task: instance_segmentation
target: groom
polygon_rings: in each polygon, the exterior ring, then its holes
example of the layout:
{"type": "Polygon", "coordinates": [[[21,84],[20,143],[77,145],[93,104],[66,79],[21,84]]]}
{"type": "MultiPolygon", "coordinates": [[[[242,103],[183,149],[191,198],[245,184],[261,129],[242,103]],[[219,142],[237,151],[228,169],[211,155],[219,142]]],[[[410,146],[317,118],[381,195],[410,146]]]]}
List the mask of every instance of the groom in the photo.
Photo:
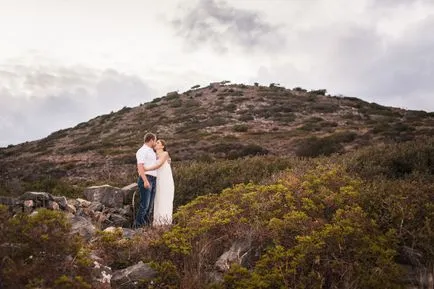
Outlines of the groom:
{"type": "Polygon", "coordinates": [[[136,154],[138,174],[139,174],[138,181],[138,185],[140,197],[140,202],[134,226],[136,228],[146,225],[151,225],[151,214],[153,207],[156,189],[156,180],[157,172],[154,170],[145,172],[144,168],[154,165],[158,159],[153,149],[155,146],[157,138],[155,134],[151,133],[147,133],[144,137],[144,145],[138,150],[136,154]]]}

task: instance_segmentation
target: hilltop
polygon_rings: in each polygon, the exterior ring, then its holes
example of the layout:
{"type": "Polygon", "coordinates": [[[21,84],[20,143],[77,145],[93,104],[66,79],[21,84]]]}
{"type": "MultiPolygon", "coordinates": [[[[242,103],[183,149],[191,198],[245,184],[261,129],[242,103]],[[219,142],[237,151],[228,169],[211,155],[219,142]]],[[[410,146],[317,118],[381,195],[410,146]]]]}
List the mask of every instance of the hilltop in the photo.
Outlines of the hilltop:
{"type": "Polygon", "coordinates": [[[42,139],[0,149],[0,185],[5,193],[46,178],[63,180],[69,184],[91,184],[98,183],[129,184],[135,179],[135,151],[142,145],[143,135],[148,131],[154,132],[167,141],[174,164],[188,160],[211,161],[217,159],[232,159],[252,155],[296,156],[315,156],[354,151],[368,145],[381,146],[385,144],[415,140],[434,134],[434,113],[400,109],[367,102],[357,98],[326,95],[326,90],[307,91],[301,88],[288,89],[274,84],[269,86],[234,84],[222,82],[201,88],[197,86],[183,93],[173,92],[133,108],[125,107],[119,111],[97,117],[74,127],[57,131],[42,139]]]}

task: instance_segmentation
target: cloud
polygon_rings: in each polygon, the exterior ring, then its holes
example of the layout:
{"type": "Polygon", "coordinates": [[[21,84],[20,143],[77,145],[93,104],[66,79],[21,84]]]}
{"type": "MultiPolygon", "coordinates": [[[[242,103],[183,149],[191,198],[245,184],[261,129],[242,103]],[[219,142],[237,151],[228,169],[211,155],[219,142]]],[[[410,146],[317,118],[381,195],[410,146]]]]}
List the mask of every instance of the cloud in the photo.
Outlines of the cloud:
{"type": "Polygon", "coordinates": [[[178,35],[182,37],[194,48],[209,44],[218,52],[222,53],[226,52],[232,47],[237,46],[246,50],[259,49],[274,50],[282,48],[285,44],[285,37],[279,32],[280,27],[266,22],[261,17],[259,13],[252,11],[241,9],[233,8],[223,1],[217,2],[213,0],[199,0],[197,5],[180,17],[172,21],[173,28],[177,31],[178,35]]]}
{"type": "Polygon", "coordinates": [[[434,81],[434,40],[430,35],[434,22],[434,15],[426,17],[422,20],[407,26],[400,37],[394,38],[387,38],[378,31],[374,25],[351,23],[344,25],[339,22],[308,30],[299,30],[296,45],[292,45],[291,52],[310,60],[307,65],[296,65],[298,59],[294,58],[283,61],[276,61],[269,65],[258,70],[255,80],[261,83],[278,82],[282,85],[289,87],[299,86],[309,89],[325,88],[332,93],[356,97],[386,105],[411,109],[422,109],[428,111],[434,111],[434,81]]]}
{"type": "Polygon", "coordinates": [[[98,70],[82,67],[47,67],[2,66],[0,70],[0,74],[3,80],[0,86],[0,146],[5,146],[12,143],[17,143],[43,137],[56,130],[76,125],[80,122],[85,121],[95,116],[117,110],[125,106],[136,106],[140,103],[150,101],[155,95],[154,91],[138,76],[124,74],[113,69],[105,70],[98,70]]]}

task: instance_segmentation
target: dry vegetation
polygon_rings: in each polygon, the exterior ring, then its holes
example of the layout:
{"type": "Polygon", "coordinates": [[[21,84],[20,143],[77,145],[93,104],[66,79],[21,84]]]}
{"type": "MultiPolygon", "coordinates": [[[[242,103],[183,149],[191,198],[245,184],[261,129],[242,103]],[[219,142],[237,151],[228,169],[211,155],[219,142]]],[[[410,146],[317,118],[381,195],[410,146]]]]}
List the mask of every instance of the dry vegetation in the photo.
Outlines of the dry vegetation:
{"type": "Polygon", "coordinates": [[[168,141],[169,149],[175,166],[187,160],[202,160],[235,159],[240,157],[260,155],[312,157],[353,151],[368,145],[381,145],[418,139],[434,133],[434,114],[421,111],[410,111],[368,103],[356,98],[327,96],[325,90],[307,91],[301,88],[287,89],[274,84],[267,86],[254,85],[219,84],[201,88],[196,87],[183,93],[172,92],[151,102],[132,108],[125,107],[119,111],[97,117],[74,127],[58,131],[40,140],[0,149],[0,194],[18,194],[27,189],[61,189],[73,194],[85,185],[106,183],[119,186],[131,183],[135,178],[135,152],[142,143],[144,132],[152,131],[168,141]],[[75,186],[66,189],[66,184],[75,186]]]}

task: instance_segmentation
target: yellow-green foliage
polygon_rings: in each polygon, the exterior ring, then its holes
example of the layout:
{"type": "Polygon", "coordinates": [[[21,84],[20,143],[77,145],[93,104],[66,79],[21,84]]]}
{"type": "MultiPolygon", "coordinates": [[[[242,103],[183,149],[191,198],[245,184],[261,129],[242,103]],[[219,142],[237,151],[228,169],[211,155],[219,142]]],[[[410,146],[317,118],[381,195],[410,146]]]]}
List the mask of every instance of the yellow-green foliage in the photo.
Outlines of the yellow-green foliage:
{"type": "Polygon", "coordinates": [[[412,248],[422,253],[423,258],[420,261],[427,266],[434,258],[434,177],[425,176],[413,176],[406,179],[379,179],[369,183],[363,187],[362,201],[366,211],[377,223],[383,231],[389,228],[393,228],[396,232],[400,245],[404,245],[412,248]]]}
{"type": "Polygon", "coordinates": [[[2,236],[2,246],[0,259],[2,263],[0,274],[0,278],[6,288],[89,288],[91,262],[82,249],[83,244],[80,238],[69,235],[70,226],[63,213],[49,210],[41,209],[34,215],[19,214],[11,218],[5,218],[4,209],[0,207],[0,213],[2,236]],[[59,285],[65,278],[69,280],[69,287],[59,285]]]}
{"type": "MultiPolygon", "coordinates": [[[[207,279],[205,272],[213,267],[216,260],[231,244],[233,240],[250,238],[259,255],[250,270],[234,266],[225,277],[222,288],[319,288],[324,286],[330,288],[340,288],[351,284],[355,288],[390,288],[397,287],[399,271],[394,261],[396,245],[395,230],[381,231],[374,220],[370,218],[363,208],[360,193],[361,182],[347,175],[343,168],[325,163],[314,170],[306,172],[301,171],[284,174],[275,184],[266,185],[243,184],[224,190],[221,194],[200,197],[181,208],[175,215],[176,225],[154,245],[162,252],[166,252],[166,257],[174,262],[181,277],[180,284],[192,286],[203,286],[207,279]]],[[[165,261],[163,256],[159,261],[165,261]]]]}
{"type": "Polygon", "coordinates": [[[149,244],[152,240],[159,239],[164,230],[163,228],[149,229],[146,231],[135,235],[131,238],[124,238],[121,227],[112,232],[107,232],[99,231],[90,246],[91,249],[100,257],[104,259],[106,265],[110,266],[113,270],[122,269],[135,264],[140,260],[147,261],[151,260],[151,253],[148,248],[149,244]]]}

